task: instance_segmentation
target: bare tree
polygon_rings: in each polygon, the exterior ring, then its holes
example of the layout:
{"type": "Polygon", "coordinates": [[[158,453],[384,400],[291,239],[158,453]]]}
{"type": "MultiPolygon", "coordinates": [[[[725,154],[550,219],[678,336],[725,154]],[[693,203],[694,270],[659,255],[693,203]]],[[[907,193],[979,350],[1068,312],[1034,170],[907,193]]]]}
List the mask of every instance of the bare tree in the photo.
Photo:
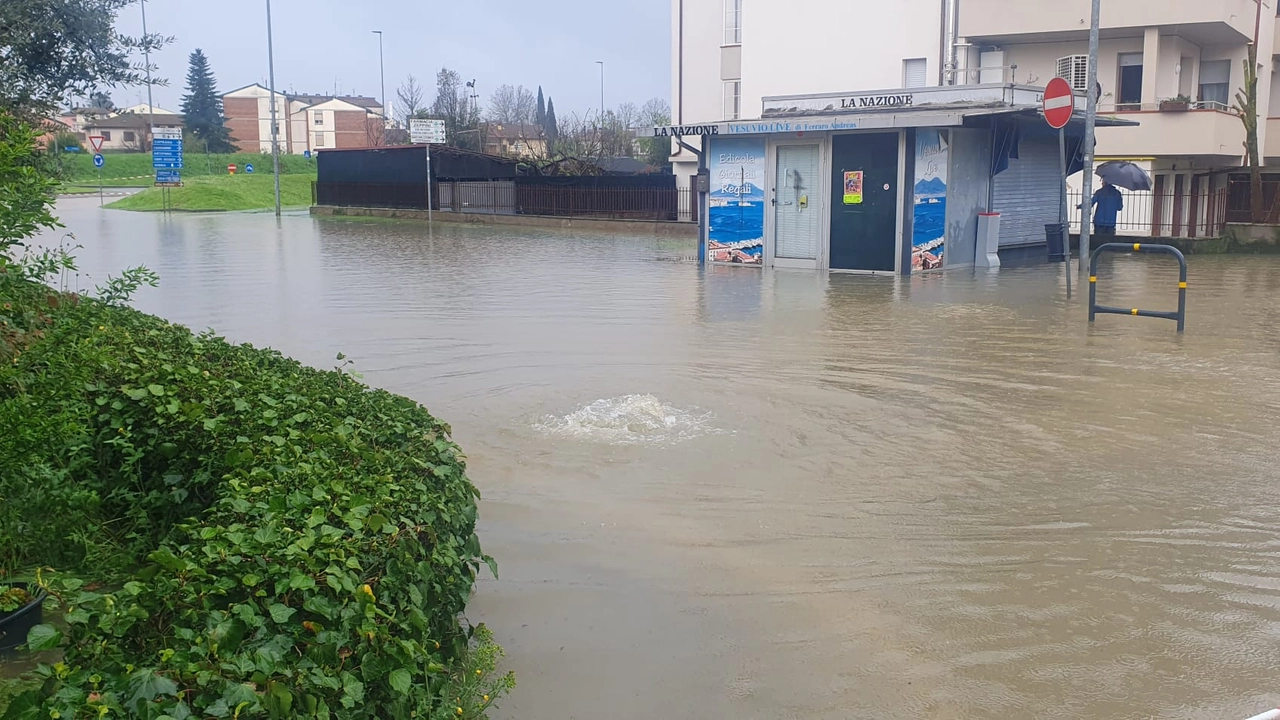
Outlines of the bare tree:
{"type": "Polygon", "coordinates": [[[654,97],[644,103],[639,112],[639,122],[643,125],[651,126],[664,125],[670,122],[671,114],[671,109],[666,100],[658,97],[654,97]]]}
{"type": "Polygon", "coordinates": [[[381,147],[386,145],[387,133],[387,121],[384,117],[370,113],[366,116],[365,125],[367,147],[381,147]]]}
{"type": "Polygon", "coordinates": [[[634,103],[626,102],[619,105],[612,115],[618,129],[625,130],[633,128],[636,124],[640,116],[640,111],[634,103]]]}
{"type": "Polygon", "coordinates": [[[414,117],[421,110],[425,108],[424,95],[424,90],[411,73],[396,91],[398,102],[398,111],[404,119],[404,125],[408,126],[408,120],[414,117]]]}
{"type": "Polygon", "coordinates": [[[487,115],[490,121],[500,123],[517,124],[531,124],[536,120],[537,112],[537,104],[535,95],[525,87],[505,84],[496,88],[491,97],[487,115]]]}

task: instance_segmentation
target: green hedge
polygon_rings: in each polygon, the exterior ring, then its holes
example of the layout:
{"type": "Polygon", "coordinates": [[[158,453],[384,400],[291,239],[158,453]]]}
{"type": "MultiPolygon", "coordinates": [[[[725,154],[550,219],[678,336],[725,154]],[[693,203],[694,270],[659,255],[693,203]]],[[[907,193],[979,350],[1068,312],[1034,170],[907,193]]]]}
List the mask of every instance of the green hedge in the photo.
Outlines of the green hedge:
{"type": "Polygon", "coordinates": [[[464,474],[464,456],[450,438],[450,429],[411,400],[365,387],[346,372],[312,370],[269,350],[228,343],[129,309],[53,293],[29,283],[0,284],[0,426],[25,428],[0,440],[0,553],[20,571],[43,565],[76,571],[48,582],[66,606],[67,636],[47,625],[31,633],[33,649],[65,645],[65,662],[41,669],[42,687],[12,700],[5,718],[126,716],[152,718],[223,717],[445,718],[478,717],[514,680],[491,675],[500,653],[485,631],[459,620],[480,567],[487,562],[475,534],[477,491],[464,474]]]}

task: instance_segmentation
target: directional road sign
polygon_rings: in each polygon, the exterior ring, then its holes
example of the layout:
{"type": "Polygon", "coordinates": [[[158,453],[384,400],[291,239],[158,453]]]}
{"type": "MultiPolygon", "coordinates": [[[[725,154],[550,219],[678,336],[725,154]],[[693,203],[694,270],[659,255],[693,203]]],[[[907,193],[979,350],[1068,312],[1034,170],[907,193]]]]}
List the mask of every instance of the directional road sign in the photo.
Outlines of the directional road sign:
{"type": "Polygon", "coordinates": [[[245,172],[251,174],[254,172],[254,167],[252,164],[246,163],[245,166],[245,172]]]}
{"type": "Polygon", "coordinates": [[[105,165],[105,160],[103,155],[99,153],[95,153],[93,157],[93,163],[96,168],[101,168],[105,165]]]}

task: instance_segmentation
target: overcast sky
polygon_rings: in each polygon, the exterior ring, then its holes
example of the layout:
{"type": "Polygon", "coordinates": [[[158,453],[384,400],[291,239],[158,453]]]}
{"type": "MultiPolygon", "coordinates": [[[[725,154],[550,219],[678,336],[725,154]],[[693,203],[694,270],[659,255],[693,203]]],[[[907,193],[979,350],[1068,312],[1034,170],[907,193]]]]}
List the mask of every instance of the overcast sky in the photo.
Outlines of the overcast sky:
{"type": "MultiPolygon", "coordinates": [[[[561,117],[600,106],[599,59],[605,62],[605,101],[610,108],[625,100],[640,104],[654,95],[670,100],[670,1],[661,0],[272,0],[276,89],[315,93],[341,92],[380,97],[377,30],[383,30],[387,97],[393,101],[396,87],[411,73],[427,88],[426,103],[434,99],[435,75],[443,65],[458,71],[465,80],[476,79],[484,106],[496,86],[506,83],[544,89],[561,117]]],[[[169,87],[154,87],[155,105],[178,112],[190,51],[200,47],[209,58],[222,92],[267,80],[265,0],[147,0],[148,31],[174,36],[174,42],[152,58],[169,87]]],[[[117,25],[124,34],[141,35],[141,13],[137,3],[121,12],[117,25]]],[[[146,87],[116,89],[112,94],[117,106],[145,103],[146,87]]]]}

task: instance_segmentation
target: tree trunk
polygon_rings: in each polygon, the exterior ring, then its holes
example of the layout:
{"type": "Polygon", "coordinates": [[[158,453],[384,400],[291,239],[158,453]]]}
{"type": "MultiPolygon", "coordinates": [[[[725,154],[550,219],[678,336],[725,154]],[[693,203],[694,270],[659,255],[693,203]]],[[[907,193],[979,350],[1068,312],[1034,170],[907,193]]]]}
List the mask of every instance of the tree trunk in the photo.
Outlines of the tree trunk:
{"type": "Polygon", "coordinates": [[[1250,176],[1250,214],[1252,222],[1261,222],[1264,215],[1263,202],[1262,175],[1258,139],[1257,85],[1257,50],[1255,44],[1249,44],[1248,55],[1244,63],[1244,92],[1236,94],[1236,108],[1241,118],[1246,134],[1244,145],[1250,176]]]}

